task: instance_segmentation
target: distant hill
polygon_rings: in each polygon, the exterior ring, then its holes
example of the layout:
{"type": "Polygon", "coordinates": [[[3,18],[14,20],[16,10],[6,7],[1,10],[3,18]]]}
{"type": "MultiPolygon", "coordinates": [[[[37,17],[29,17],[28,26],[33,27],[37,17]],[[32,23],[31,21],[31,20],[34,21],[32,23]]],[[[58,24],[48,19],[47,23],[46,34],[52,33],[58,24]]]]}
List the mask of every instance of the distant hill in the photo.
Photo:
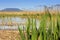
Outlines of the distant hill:
{"type": "Polygon", "coordinates": [[[17,8],[6,8],[1,10],[0,11],[10,11],[8,12],[13,11],[11,12],[16,11],[24,11],[17,8]]]}

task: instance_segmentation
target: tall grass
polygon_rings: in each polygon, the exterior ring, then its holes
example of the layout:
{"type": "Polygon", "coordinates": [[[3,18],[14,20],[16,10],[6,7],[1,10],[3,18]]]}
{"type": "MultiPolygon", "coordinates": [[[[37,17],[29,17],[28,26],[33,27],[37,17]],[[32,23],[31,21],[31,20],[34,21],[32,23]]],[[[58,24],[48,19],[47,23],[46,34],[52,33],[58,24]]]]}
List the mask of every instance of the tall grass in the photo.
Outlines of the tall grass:
{"type": "Polygon", "coordinates": [[[59,40],[60,38],[60,15],[58,13],[57,23],[58,35],[59,40]]]}
{"type": "Polygon", "coordinates": [[[40,21],[39,21],[40,25],[38,25],[40,27],[37,29],[37,26],[36,26],[36,18],[35,18],[36,16],[32,16],[32,18],[30,18],[29,16],[27,18],[29,20],[27,21],[27,26],[26,26],[27,27],[26,34],[24,35],[24,32],[22,33],[22,31],[20,30],[20,28],[18,28],[19,29],[20,35],[21,36],[22,40],[59,40],[60,37],[60,16],[59,15],[50,14],[49,10],[48,12],[45,12],[45,14],[42,15],[39,15],[40,18],[39,18],[40,21]],[[26,39],[27,36],[27,39],[26,39]],[[31,27],[32,27],[32,28],[31,27]],[[31,28],[31,29],[30,29],[31,28]]]}
{"type": "MultiPolygon", "coordinates": [[[[32,40],[37,40],[38,38],[37,39],[37,35],[38,31],[37,33],[36,23],[36,19],[34,18],[32,18],[32,40]]],[[[34,17],[34,16],[33,15],[33,17],[34,17]]]]}

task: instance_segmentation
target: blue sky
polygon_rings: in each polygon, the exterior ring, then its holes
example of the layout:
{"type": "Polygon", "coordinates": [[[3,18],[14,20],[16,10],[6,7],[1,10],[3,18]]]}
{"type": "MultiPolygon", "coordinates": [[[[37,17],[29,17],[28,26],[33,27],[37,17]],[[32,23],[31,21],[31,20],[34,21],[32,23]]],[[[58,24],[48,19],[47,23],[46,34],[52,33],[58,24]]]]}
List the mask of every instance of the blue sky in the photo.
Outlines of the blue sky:
{"type": "Polygon", "coordinates": [[[51,5],[60,4],[60,0],[0,0],[0,10],[6,8],[13,8],[26,9],[34,9],[38,7],[36,6],[43,5],[49,5],[47,6],[51,5]]]}

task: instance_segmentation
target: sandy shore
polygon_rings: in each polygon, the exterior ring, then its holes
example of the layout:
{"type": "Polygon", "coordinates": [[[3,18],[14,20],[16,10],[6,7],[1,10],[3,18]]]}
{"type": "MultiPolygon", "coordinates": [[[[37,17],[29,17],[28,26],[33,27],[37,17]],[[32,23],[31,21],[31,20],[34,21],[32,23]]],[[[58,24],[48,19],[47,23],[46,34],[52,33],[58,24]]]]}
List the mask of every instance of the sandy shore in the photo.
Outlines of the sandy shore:
{"type": "Polygon", "coordinates": [[[19,31],[17,30],[0,30],[0,40],[16,40],[20,38],[19,33],[19,31]]]}

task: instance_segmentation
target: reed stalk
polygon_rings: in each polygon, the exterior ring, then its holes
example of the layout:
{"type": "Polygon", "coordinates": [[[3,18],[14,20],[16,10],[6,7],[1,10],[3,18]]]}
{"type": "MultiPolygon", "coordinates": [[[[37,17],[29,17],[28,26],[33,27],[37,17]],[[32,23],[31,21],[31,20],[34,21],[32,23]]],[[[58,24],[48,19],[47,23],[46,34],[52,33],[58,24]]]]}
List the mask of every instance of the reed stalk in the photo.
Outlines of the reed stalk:
{"type": "MultiPolygon", "coordinates": [[[[32,40],[37,40],[38,39],[37,36],[37,32],[36,23],[36,19],[34,18],[32,18],[32,40]]],[[[33,17],[34,17],[34,16],[33,15],[33,17]]]]}

